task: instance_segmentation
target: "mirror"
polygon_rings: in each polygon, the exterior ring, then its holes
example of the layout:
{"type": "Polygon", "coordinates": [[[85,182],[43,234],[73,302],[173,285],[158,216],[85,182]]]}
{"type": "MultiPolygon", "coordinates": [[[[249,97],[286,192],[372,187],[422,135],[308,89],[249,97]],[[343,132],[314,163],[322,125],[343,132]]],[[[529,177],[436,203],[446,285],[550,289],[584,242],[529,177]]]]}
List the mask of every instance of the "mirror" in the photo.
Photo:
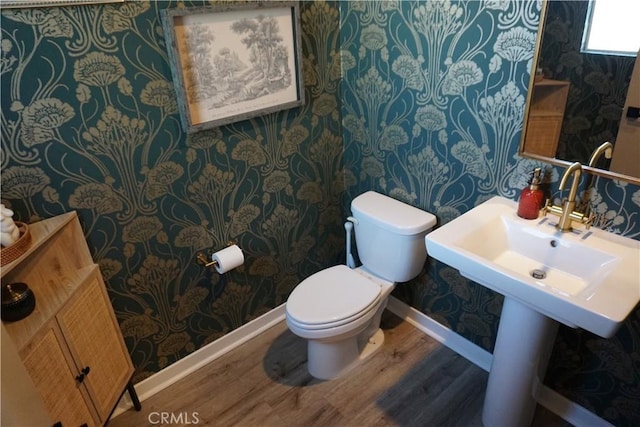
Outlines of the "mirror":
{"type": "Polygon", "coordinates": [[[580,52],[585,20],[589,9],[589,1],[585,0],[544,1],[536,50],[534,56],[520,150],[520,155],[565,167],[576,161],[588,166],[592,152],[607,140],[614,144],[613,157],[610,161],[603,156],[591,167],[584,167],[591,173],[640,185],[640,118],[627,117],[628,110],[633,116],[633,107],[640,107],[640,91],[634,88],[629,92],[629,85],[640,85],[640,65],[636,65],[636,56],[627,56],[587,53],[580,52]],[[627,99],[627,94],[636,96],[635,100],[627,99]]]}

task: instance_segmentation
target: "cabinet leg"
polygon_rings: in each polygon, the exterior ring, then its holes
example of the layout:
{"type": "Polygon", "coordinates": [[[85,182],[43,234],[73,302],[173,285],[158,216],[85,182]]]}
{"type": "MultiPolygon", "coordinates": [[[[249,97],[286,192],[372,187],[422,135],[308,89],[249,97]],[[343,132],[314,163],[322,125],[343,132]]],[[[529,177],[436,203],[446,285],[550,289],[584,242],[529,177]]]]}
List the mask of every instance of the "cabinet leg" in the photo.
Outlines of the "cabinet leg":
{"type": "Polygon", "coordinates": [[[134,407],[136,411],[140,411],[141,409],[141,404],[137,395],[137,393],[131,381],[130,380],[127,384],[127,390],[133,403],[134,407]]]}

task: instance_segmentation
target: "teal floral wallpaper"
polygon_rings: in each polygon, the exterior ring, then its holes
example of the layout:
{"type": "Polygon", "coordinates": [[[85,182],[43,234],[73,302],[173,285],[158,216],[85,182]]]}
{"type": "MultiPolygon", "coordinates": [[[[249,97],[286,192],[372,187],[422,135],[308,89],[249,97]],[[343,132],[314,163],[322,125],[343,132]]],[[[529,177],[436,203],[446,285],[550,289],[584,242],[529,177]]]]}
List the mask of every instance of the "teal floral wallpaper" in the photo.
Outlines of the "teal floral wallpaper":
{"type": "MultiPolygon", "coordinates": [[[[355,180],[355,185],[346,187],[349,198],[373,188],[434,213],[442,225],[496,194],[516,200],[534,166],[544,167],[549,196],[561,196],[555,191],[562,170],[521,158],[517,154],[542,2],[532,1],[385,1],[384,2],[341,2],[342,113],[345,176],[355,180]]],[[[636,309],[614,338],[604,340],[582,331],[562,327],[545,383],[617,426],[640,425],[640,369],[640,309],[636,309]]],[[[460,276],[457,271],[430,258],[425,269],[417,279],[396,288],[396,296],[489,351],[493,348],[503,298],[460,276]]],[[[597,226],[635,238],[640,238],[640,188],[626,183],[596,178],[592,192],[582,195],[593,205],[597,226]]]]}
{"type": "Polygon", "coordinates": [[[134,382],[143,379],[285,301],[295,284],[320,269],[336,263],[344,245],[343,212],[342,146],[339,104],[339,12],[337,3],[305,2],[301,4],[303,70],[307,102],[304,106],[188,136],[181,129],[160,15],[163,8],[202,6],[207,2],[133,2],[111,5],[2,10],[2,122],[2,200],[16,212],[20,220],[29,222],[77,209],[94,256],[102,271],[118,318],[136,368],[134,382]],[[194,262],[197,251],[222,248],[233,239],[245,251],[245,266],[222,276],[209,272],[194,262]]]}
{"type": "MultiPolygon", "coordinates": [[[[180,127],[160,19],[161,8],[197,6],[206,2],[129,2],[113,5],[2,11],[1,69],[2,97],[2,200],[27,222],[75,209],[79,212],[94,257],[100,264],[136,369],[137,382],[281,303],[300,280],[319,269],[343,261],[344,230],[342,224],[352,197],[372,188],[435,213],[442,224],[496,194],[515,199],[534,166],[544,166],[550,195],[554,194],[561,171],[517,156],[541,4],[536,0],[416,1],[301,1],[304,77],[307,103],[302,107],[187,136],[180,127]],[[233,238],[245,252],[245,266],[222,276],[203,271],[194,261],[197,250],[222,247],[233,238]]],[[[613,339],[605,340],[570,328],[561,328],[545,383],[618,426],[640,425],[640,308],[635,311],[613,339]]],[[[419,278],[397,287],[395,295],[489,351],[493,348],[502,298],[461,277],[456,271],[430,258],[419,278]]],[[[597,215],[596,226],[640,239],[640,187],[599,178],[588,196],[597,215]]]]}
{"type": "MultiPolygon", "coordinates": [[[[553,1],[549,3],[547,26],[544,28],[540,63],[546,76],[559,80],[571,81],[565,115],[558,146],[557,158],[588,163],[591,154],[603,141],[615,141],[620,123],[632,72],[636,57],[581,53],[581,46],[589,1],[553,1]]],[[[601,166],[608,167],[609,161],[603,158],[601,166]]]]}

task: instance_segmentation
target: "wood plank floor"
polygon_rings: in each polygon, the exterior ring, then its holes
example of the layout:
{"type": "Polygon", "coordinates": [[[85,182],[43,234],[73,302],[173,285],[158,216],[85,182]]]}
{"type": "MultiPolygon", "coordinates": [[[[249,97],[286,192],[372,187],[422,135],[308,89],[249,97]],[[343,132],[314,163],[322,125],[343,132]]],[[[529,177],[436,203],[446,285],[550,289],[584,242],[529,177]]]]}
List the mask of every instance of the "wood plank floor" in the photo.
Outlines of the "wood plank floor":
{"type": "MultiPolygon", "coordinates": [[[[330,381],[321,381],[309,376],[306,367],[306,342],[289,332],[284,321],[255,338],[143,402],[141,413],[131,409],[110,421],[109,426],[183,425],[214,426],[329,426],[482,426],[481,415],[487,373],[392,314],[386,311],[382,323],[385,334],[385,344],[376,354],[341,378],[330,381]],[[162,423],[163,412],[167,422],[162,423]]],[[[566,422],[538,405],[533,425],[537,427],[569,426],[566,422]]]]}

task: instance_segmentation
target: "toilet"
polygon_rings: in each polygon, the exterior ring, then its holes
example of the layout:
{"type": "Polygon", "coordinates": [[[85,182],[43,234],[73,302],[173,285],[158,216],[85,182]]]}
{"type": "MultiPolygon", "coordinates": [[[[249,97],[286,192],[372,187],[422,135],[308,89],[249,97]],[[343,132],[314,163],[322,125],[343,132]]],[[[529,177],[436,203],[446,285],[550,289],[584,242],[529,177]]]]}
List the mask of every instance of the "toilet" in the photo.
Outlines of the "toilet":
{"type": "Polygon", "coordinates": [[[286,302],[286,323],[292,333],[308,340],[308,370],[313,377],[326,380],[337,378],[374,353],[384,343],[384,335],[380,327],[380,319],[390,294],[398,282],[405,282],[417,276],[422,269],[427,256],[424,238],[437,222],[434,215],[379,193],[370,191],[356,197],[351,204],[352,217],[347,218],[353,223],[357,250],[362,266],[352,269],[345,265],[337,265],[315,273],[297,285],[286,302]]]}

